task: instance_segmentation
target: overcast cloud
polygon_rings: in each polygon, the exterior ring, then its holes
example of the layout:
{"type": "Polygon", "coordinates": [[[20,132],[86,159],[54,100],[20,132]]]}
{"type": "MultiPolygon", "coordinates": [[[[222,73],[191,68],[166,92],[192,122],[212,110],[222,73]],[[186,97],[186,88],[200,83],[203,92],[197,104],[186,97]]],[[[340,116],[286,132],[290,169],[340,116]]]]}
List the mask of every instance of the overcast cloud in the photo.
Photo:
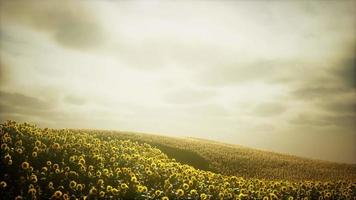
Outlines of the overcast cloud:
{"type": "Polygon", "coordinates": [[[148,132],[169,135],[199,137],[319,159],[356,163],[356,43],[356,1],[193,1],[132,1],[33,1],[0,0],[0,121],[10,119],[37,123],[41,126],[60,127],[113,129],[148,132]]]}

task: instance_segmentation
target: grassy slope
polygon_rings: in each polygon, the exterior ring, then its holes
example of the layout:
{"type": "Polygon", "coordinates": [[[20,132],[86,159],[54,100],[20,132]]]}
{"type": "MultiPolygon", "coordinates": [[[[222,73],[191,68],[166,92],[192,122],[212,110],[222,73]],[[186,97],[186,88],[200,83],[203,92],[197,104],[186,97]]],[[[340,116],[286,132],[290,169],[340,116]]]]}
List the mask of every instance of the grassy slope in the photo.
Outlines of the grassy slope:
{"type": "MultiPolygon", "coordinates": [[[[154,144],[178,159],[184,159],[188,162],[205,165],[218,166],[225,162],[234,165],[231,159],[230,148],[237,151],[240,147],[193,139],[181,139],[150,135],[89,130],[47,129],[39,129],[35,126],[10,121],[5,124],[0,125],[0,139],[1,143],[0,164],[0,197],[6,197],[10,199],[67,199],[85,198],[90,199],[190,199],[275,199],[353,199],[356,195],[356,184],[354,180],[321,181],[294,181],[282,180],[276,181],[257,179],[246,179],[235,176],[227,176],[202,170],[198,170],[188,165],[183,165],[173,159],[169,159],[162,151],[142,142],[146,140],[154,144]],[[206,153],[210,153],[211,157],[206,157],[206,153]]],[[[312,168],[336,166],[338,174],[328,177],[341,178],[344,174],[349,173],[348,179],[352,179],[355,173],[353,165],[346,165],[352,168],[347,168],[343,165],[308,160],[312,168]]],[[[285,155],[271,153],[245,148],[239,150],[240,154],[249,156],[251,152],[256,153],[261,157],[249,157],[256,162],[260,161],[267,154],[268,158],[276,161],[285,155]]],[[[270,167],[271,175],[279,171],[270,167]]],[[[260,167],[261,172],[265,166],[257,164],[256,168],[260,167]]],[[[249,169],[245,172],[251,175],[253,171],[249,169]]],[[[299,158],[287,156],[300,162],[299,158]]],[[[299,176],[305,176],[304,172],[300,172],[299,176]]],[[[290,170],[299,169],[299,165],[290,170]]],[[[237,170],[242,166],[237,165],[237,170]]]]}
{"type": "Polygon", "coordinates": [[[221,173],[227,175],[233,175],[242,176],[246,178],[278,179],[289,180],[337,180],[344,179],[356,181],[356,165],[309,159],[290,155],[258,150],[237,145],[226,144],[203,139],[189,138],[178,138],[139,133],[123,132],[107,131],[106,134],[109,135],[113,134],[123,138],[148,143],[159,148],[170,157],[174,158],[178,161],[188,164],[200,169],[221,173]]]}

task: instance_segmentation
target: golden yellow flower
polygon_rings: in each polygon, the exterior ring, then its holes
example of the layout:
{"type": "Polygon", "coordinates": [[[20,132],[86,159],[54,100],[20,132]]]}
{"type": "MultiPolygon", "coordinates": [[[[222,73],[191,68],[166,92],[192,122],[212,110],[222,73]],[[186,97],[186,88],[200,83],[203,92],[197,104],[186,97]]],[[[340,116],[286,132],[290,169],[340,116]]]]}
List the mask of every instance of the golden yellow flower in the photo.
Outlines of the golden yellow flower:
{"type": "Polygon", "coordinates": [[[58,164],[54,164],[53,167],[53,169],[59,169],[59,165],[58,164]]]}
{"type": "Polygon", "coordinates": [[[118,195],[119,194],[119,190],[115,188],[114,189],[113,187],[111,191],[113,195],[118,195]]]}
{"type": "Polygon", "coordinates": [[[1,149],[3,150],[7,149],[8,145],[7,147],[7,144],[3,143],[2,145],[1,143],[1,149]]]}
{"type": "Polygon", "coordinates": [[[127,184],[123,183],[120,185],[121,189],[128,189],[128,188],[127,184]]]}
{"type": "Polygon", "coordinates": [[[93,195],[97,194],[97,189],[94,187],[92,187],[89,192],[92,196],[93,195]]]}
{"type": "Polygon", "coordinates": [[[23,198],[23,197],[19,195],[15,197],[15,200],[22,200],[23,198]]]}
{"type": "Polygon", "coordinates": [[[64,200],[69,200],[70,198],[68,194],[63,194],[63,196],[62,196],[64,200]]]}
{"type": "Polygon", "coordinates": [[[97,177],[100,177],[101,176],[101,172],[99,171],[97,171],[96,174],[97,177]]]}
{"type": "Polygon", "coordinates": [[[28,193],[29,194],[33,196],[37,193],[36,189],[34,188],[29,188],[28,193]]]}
{"type": "Polygon", "coordinates": [[[176,192],[176,195],[180,197],[184,195],[184,191],[182,189],[178,189],[176,192]]]}
{"type": "Polygon", "coordinates": [[[29,169],[30,165],[28,162],[24,161],[23,163],[22,161],[21,168],[25,170],[29,169]]]}
{"type": "Polygon", "coordinates": [[[0,184],[0,188],[4,188],[7,187],[7,183],[5,181],[1,181],[0,184]]]}
{"type": "Polygon", "coordinates": [[[155,193],[156,196],[158,196],[162,194],[162,191],[158,190],[156,190],[155,193]]]}
{"type": "Polygon", "coordinates": [[[49,182],[48,185],[49,188],[53,188],[53,182],[49,182]]]}
{"type": "Polygon", "coordinates": [[[224,198],[224,193],[222,192],[221,191],[218,195],[220,199],[224,198]]]}
{"type": "Polygon", "coordinates": [[[18,154],[22,154],[23,152],[24,151],[20,148],[17,148],[16,151],[18,154]]]}
{"type": "Polygon", "coordinates": [[[99,185],[103,185],[104,184],[104,180],[102,179],[98,179],[97,184],[99,185]]]}
{"type": "Polygon", "coordinates": [[[52,146],[53,149],[58,150],[60,148],[60,144],[58,143],[54,143],[52,146]]]}
{"type": "Polygon", "coordinates": [[[78,162],[83,165],[85,164],[85,162],[84,158],[80,158],[78,162]]]}
{"type": "Polygon", "coordinates": [[[83,185],[81,184],[77,184],[76,187],[77,192],[78,191],[82,191],[83,187],[83,185]]]}
{"type": "Polygon", "coordinates": [[[198,194],[197,191],[198,190],[192,189],[190,192],[191,195],[194,196],[198,194]]]}
{"type": "Polygon", "coordinates": [[[36,183],[37,181],[38,180],[36,175],[34,174],[33,173],[30,177],[31,182],[36,183]]]}
{"type": "Polygon", "coordinates": [[[201,200],[206,200],[207,199],[207,195],[204,193],[200,194],[200,196],[201,200]]]}
{"type": "Polygon", "coordinates": [[[131,182],[135,182],[133,183],[137,182],[137,178],[134,176],[131,177],[131,182]]]}
{"type": "Polygon", "coordinates": [[[76,187],[77,183],[76,182],[72,180],[71,182],[70,180],[69,187],[73,189],[76,187]]]}
{"type": "Polygon", "coordinates": [[[106,190],[109,194],[112,190],[113,188],[111,185],[107,185],[106,190]]]}
{"type": "Polygon", "coordinates": [[[7,154],[4,156],[5,161],[7,161],[11,160],[11,155],[7,154]]]}
{"type": "Polygon", "coordinates": [[[185,183],[183,185],[183,189],[186,190],[190,189],[189,188],[189,185],[185,183]]]}
{"type": "Polygon", "coordinates": [[[62,196],[62,192],[58,190],[54,192],[53,196],[57,198],[60,198],[62,196]]]}
{"type": "Polygon", "coordinates": [[[39,149],[39,147],[35,146],[33,149],[33,151],[37,152],[39,149]]]}
{"type": "Polygon", "coordinates": [[[99,197],[103,198],[105,196],[105,192],[104,191],[100,191],[99,196],[99,197]]]}
{"type": "Polygon", "coordinates": [[[35,142],[35,146],[40,147],[41,145],[41,141],[37,140],[35,142]]]}

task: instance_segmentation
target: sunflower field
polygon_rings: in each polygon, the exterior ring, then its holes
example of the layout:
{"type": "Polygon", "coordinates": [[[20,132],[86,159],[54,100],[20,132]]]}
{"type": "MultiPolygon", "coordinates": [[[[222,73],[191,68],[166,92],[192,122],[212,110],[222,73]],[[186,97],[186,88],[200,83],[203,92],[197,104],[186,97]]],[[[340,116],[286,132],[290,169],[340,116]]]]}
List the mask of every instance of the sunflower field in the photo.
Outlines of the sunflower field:
{"type": "Polygon", "coordinates": [[[356,182],[351,179],[334,180],[330,181],[301,180],[277,180],[258,178],[245,178],[241,176],[225,175],[195,168],[189,165],[178,162],[174,159],[169,157],[159,149],[154,147],[149,144],[123,138],[118,135],[105,133],[101,131],[39,128],[31,124],[9,121],[0,125],[1,149],[0,180],[0,199],[137,199],[160,199],[164,200],[175,199],[259,199],[267,200],[272,199],[356,199],[356,182]]]}

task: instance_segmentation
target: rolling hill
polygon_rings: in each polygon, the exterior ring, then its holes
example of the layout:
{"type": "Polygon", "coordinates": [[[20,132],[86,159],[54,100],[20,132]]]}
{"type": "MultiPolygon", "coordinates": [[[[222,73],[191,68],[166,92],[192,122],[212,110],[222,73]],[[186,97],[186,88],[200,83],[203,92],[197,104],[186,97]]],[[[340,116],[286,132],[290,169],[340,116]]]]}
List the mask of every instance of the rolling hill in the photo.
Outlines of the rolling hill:
{"type": "Polygon", "coordinates": [[[160,149],[171,158],[175,158],[177,161],[191,165],[199,169],[211,171],[228,175],[232,175],[241,176],[245,178],[257,178],[273,180],[317,180],[322,181],[346,179],[356,181],[356,164],[347,164],[325,161],[309,159],[291,155],[259,150],[238,145],[227,144],[210,140],[195,138],[181,138],[141,133],[124,132],[114,131],[102,131],[106,137],[117,136],[124,139],[128,139],[149,144],[160,149]]]}
{"type": "Polygon", "coordinates": [[[5,199],[160,199],[164,200],[173,199],[289,199],[355,199],[356,194],[355,171],[355,165],[340,164],[320,161],[310,160],[282,154],[260,151],[243,147],[190,138],[183,139],[152,135],[112,131],[57,129],[39,128],[35,125],[10,121],[0,125],[1,150],[0,181],[0,196],[5,199]]]}

